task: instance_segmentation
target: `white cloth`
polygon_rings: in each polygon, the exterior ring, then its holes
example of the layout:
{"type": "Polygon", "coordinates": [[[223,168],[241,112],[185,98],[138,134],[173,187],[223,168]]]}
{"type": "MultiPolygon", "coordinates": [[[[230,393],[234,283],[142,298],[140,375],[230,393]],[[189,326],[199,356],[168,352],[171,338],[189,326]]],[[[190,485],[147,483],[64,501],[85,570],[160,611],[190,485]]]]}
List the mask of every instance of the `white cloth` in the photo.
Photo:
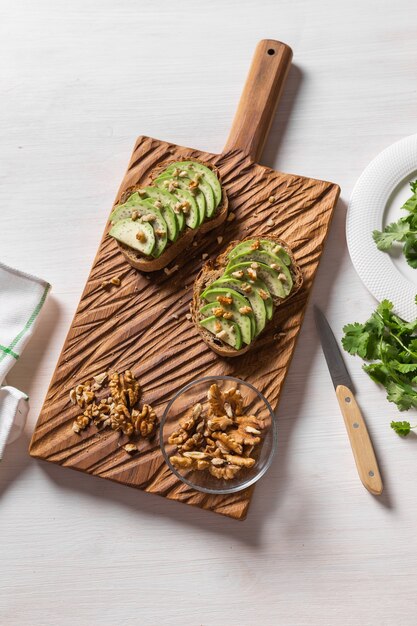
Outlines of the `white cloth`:
{"type": "Polygon", "coordinates": [[[28,411],[28,397],[22,392],[12,387],[6,385],[5,377],[22,353],[35,328],[39,313],[46,299],[50,286],[46,281],[14,269],[0,263],[0,458],[1,460],[6,443],[20,434],[28,411]]]}

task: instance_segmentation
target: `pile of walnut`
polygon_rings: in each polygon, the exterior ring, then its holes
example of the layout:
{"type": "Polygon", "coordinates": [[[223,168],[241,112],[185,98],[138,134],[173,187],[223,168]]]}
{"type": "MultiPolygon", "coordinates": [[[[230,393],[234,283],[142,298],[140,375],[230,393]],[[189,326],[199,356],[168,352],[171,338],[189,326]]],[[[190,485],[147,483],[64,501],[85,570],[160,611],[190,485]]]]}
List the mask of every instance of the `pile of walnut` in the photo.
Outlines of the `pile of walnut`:
{"type": "Polygon", "coordinates": [[[168,438],[168,443],[177,446],[177,453],[169,458],[174,468],[204,471],[208,470],[215,478],[229,480],[234,478],[244,468],[250,468],[255,465],[256,459],[251,457],[255,447],[261,442],[261,431],[264,425],[253,415],[244,414],[243,399],[238,389],[234,385],[222,393],[216,383],[209,388],[207,396],[207,409],[200,404],[196,404],[188,416],[181,420],[178,429],[168,438]]]}
{"type": "MultiPolygon", "coordinates": [[[[130,437],[135,436],[141,436],[148,439],[154,434],[157,424],[157,418],[155,412],[149,404],[144,404],[139,408],[138,404],[141,396],[141,389],[139,383],[129,369],[121,374],[114,372],[109,375],[105,373],[100,374],[83,384],[78,385],[70,391],[70,399],[73,404],[77,404],[83,411],[74,421],[72,428],[77,433],[87,428],[92,422],[99,428],[110,428],[130,437]],[[96,392],[103,390],[103,386],[107,378],[110,395],[97,400],[96,392]]],[[[129,443],[122,447],[128,452],[133,452],[138,449],[135,444],[129,443]]]]}

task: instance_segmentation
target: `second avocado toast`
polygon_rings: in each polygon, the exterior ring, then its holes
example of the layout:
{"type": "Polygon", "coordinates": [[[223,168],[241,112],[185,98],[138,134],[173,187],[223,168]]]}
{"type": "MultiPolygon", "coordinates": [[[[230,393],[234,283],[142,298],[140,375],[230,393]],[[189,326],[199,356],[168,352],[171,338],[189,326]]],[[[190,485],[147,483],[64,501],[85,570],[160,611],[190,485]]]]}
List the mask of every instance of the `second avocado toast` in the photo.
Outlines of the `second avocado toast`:
{"type": "Polygon", "coordinates": [[[213,262],[206,263],[196,278],[191,311],[194,324],[204,341],[213,351],[222,356],[235,357],[247,352],[272,319],[277,308],[295,294],[302,286],[302,274],[287,244],[274,235],[259,237],[250,237],[238,242],[232,242],[225,251],[213,262]]]}

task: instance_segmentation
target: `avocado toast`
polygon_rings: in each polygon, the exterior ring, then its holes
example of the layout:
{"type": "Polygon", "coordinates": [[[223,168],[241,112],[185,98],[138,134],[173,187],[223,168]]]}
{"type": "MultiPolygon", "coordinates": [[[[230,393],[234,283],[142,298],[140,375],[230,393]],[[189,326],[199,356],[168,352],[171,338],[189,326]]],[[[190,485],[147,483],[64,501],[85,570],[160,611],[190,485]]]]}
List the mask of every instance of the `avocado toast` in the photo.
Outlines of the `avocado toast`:
{"type": "Polygon", "coordinates": [[[232,242],[225,251],[213,262],[206,263],[196,278],[191,309],[193,323],[207,345],[220,356],[235,357],[248,351],[256,339],[267,327],[278,307],[299,290],[302,284],[302,274],[287,244],[273,234],[262,237],[251,237],[238,242],[232,242]]]}
{"type": "Polygon", "coordinates": [[[190,245],[197,234],[203,234],[215,228],[224,222],[227,216],[228,200],[217,169],[210,164],[188,159],[161,163],[151,173],[149,186],[133,187],[124,192],[119,203],[114,207],[110,217],[111,227],[108,235],[114,238],[127,261],[135,268],[144,271],[156,271],[165,267],[190,245]]]}

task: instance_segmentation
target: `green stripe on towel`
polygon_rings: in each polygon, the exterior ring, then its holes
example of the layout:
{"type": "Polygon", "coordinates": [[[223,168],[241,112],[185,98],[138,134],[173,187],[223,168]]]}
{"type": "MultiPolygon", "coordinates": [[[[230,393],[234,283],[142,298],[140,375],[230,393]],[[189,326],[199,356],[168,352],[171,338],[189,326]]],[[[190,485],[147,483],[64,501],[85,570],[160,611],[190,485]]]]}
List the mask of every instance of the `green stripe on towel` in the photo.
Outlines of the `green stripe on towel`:
{"type": "Polygon", "coordinates": [[[33,312],[23,328],[13,340],[7,348],[1,348],[0,353],[0,363],[8,354],[17,359],[19,355],[13,352],[13,349],[23,336],[30,328],[34,322],[38,315],[44,303],[48,293],[50,286],[49,284],[45,289],[43,294],[38,304],[35,308],[33,312]]]}
{"type": "Polygon", "coordinates": [[[11,349],[4,346],[0,345],[0,351],[1,351],[11,356],[17,360],[19,357],[19,355],[11,350],[11,349]]]}

